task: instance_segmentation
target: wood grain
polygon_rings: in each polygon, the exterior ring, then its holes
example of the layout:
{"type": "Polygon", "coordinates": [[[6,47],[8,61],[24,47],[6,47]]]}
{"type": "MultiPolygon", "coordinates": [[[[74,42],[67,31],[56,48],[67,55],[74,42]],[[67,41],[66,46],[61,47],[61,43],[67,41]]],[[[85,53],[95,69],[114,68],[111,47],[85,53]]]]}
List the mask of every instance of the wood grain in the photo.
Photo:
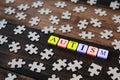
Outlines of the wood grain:
{"type": "MultiPolygon", "coordinates": [[[[33,28],[38,29],[43,29],[43,27],[47,26],[51,26],[52,24],[50,23],[49,18],[50,15],[55,15],[59,17],[60,19],[61,17],[62,12],[66,11],[67,10],[71,12],[72,14],[71,19],[69,20],[62,20],[62,18],[59,24],[60,25],[53,25],[54,27],[58,28],[55,32],[56,33],[62,35],[71,37],[76,39],[83,40],[107,46],[112,47],[111,42],[115,40],[113,39],[118,39],[118,40],[120,39],[119,35],[120,37],[119,33],[116,32],[117,28],[119,25],[120,24],[115,24],[112,20],[113,15],[120,15],[120,10],[117,10],[113,11],[113,10],[108,8],[108,7],[100,5],[91,6],[83,2],[79,2],[78,4],[74,4],[72,3],[68,0],[62,0],[65,1],[67,3],[68,7],[63,8],[65,9],[56,8],[54,4],[54,3],[58,1],[59,0],[54,0],[50,1],[48,0],[44,0],[44,4],[45,3],[43,7],[46,8],[48,8],[52,10],[53,12],[51,14],[47,15],[40,15],[37,11],[42,8],[37,8],[39,9],[30,8],[28,11],[24,12],[28,15],[26,20],[20,21],[19,21],[15,18],[15,14],[10,16],[5,14],[4,13],[4,8],[7,7],[12,6],[17,9],[16,7],[22,3],[27,4],[29,4],[31,6],[33,1],[35,0],[28,1],[30,0],[27,0],[23,1],[17,1],[13,4],[6,5],[4,1],[1,1],[0,6],[0,15],[1,19],[4,18],[8,19],[8,20],[17,24],[24,24],[30,27],[30,24],[28,22],[32,16],[33,17],[38,16],[41,20],[39,24],[39,25],[33,27],[33,28]],[[100,20],[103,24],[104,25],[100,28],[95,28],[91,26],[93,25],[90,25],[86,28],[88,29],[80,30],[78,29],[77,25],[79,21],[79,20],[88,19],[86,20],[90,21],[90,18],[96,18],[100,19],[100,20]],[[86,39],[82,39],[77,35],[82,32],[80,31],[91,31],[97,36],[91,40],[86,39]],[[114,31],[113,32],[114,36],[111,38],[107,40],[105,39],[101,39],[100,36],[100,32],[101,32],[105,29],[114,31]],[[64,34],[58,30],[59,29],[61,25],[67,25],[65,24],[69,24],[75,28],[72,31],[72,32],[64,34]],[[94,13],[94,9],[97,8],[101,8],[105,10],[106,10],[108,15],[104,17],[100,17],[94,13]],[[88,7],[87,11],[83,13],[78,13],[78,14],[72,11],[74,7],[79,6],[81,5],[87,7],[88,7]]],[[[19,11],[17,10],[17,12],[21,12],[19,11]]]]}
{"type": "Polygon", "coordinates": [[[65,49],[61,49],[54,46],[49,45],[48,46],[47,41],[50,35],[45,35],[38,30],[33,29],[31,28],[27,28],[27,30],[21,35],[14,35],[13,30],[16,26],[16,25],[9,23],[6,28],[0,31],[0,35],[4,35],[8,37],[9,42],[8,43],[1,46],[0,47],[0,61],[1,67],[6,68],[6,69],[23,75],[28,76],[37,80],[46,80],[53,74],[55,74],[61,78],[61,80],[69,80],[72,76],[73,72],[65,70],[67,69],[65,68],[61,71],[60,72],[56,71],[52,71],[53,66],[51,65],[59,59],[67,59],[67,61],[68,63],[73,61],[74,60],[83,61],[83,68],[75,72],[75,74],[81,74],[84,78],[86,80],[92,80],[96,79],[100,80],[102,79],[106,80],[111,78],[107,75],[108,68],[109,66],[116,67],[116,66],[119,67],[119,65],[118,63],[114,63],[112,62],[117,62],[119,53],[119,50],[118,52],[114,50],[111,48],[106,47],[99,45],[94,44],[92,43],[88,43],[84,41],[81,41],[67,37],[58,35],[56,34],[52,34],[69,40],[79,41],[77,42],[83,43],[94,46],[101,48],[108,49],[110,51],[109,54],[109,58],[106,60],[104,60],[89,56],[85,55],[82,55],[79,53],[65,49]],[[38,53],[43,52],[43,51],[46,47],[48,49],[52,48],[55,55],[49,60],[42,60],[40,55],[38,54],[36,55],[32,54],[34,55],[27,54],[29,53],[24,50],[25,48],[25,44],[33,44],[39,48],[38,53]],[[95,77],[91,77],[89,76],[89,72],[87,71],[92,62],[102,66],[103,68],[100,75],[95,77]],[[31,71],[30,72],[30,67],[27,65],[35,61],[42,63],[46,66],[46,70],[41,72],[42,73],[38,73],[31,71]],[[25,65],[20,69],[11,69],[7,62],[9,62],[13,59],[18,59],[21,58],[25,61],[26,61],[26,65],[25,65]],[[20,44],[22,47],[22,49],[17,52],[19,53],[14,53],[9,51],[8,46],[12,41],[20,42],[20,44]],[[40,41],[36,42],[33,42],[31,41],[26,37],[29,31],[36,31],[41,36],[40,41]],[[114,53],[116,54],[113,54],[114,53]]]}
{"type": "Polygon", "coordinates": [[[18,77],[16,78],[19,78],[19,80],[35,80],[35,79],[28,77],[27,76],[16,73],[9,71],[5,69],[0,68],[0,74],[1,72],[0,77],[1,80],[5,80],[6,77],[8,77],[8,73],[14,74],[18,77]]]}
{"type": "Polygon", "coordinates": [[[119,51],[117,51],[113,50],[111,43],[114,39],[120,39],[120,34],[116,32],[117,28],[120,24],[115,24],[112,20],[113,15],[120,15],[120,10],[116,10],[114,11],[105,6],[99,5],[90,6],[84,2],[80,1],[79,3],[75,4],[71,3],[70,0],[61,0],[66,2],[68,6],[63,9],[57,8],[53,4],[59,0],[40,0],[45,3],[43,7],[51,9],[53,11],[51,14],[47,15],[40,15],[37,11],[42,8],[37,9],[31,8],[25,12],[27,15],[27,19],[22,21],[18,21],[15,17],[16,14],[12,15],[6,15],[3,10],[7,7],[11,6],[15,8],[17,12],[22,12],[18,10],[17,11],[17,6],[21,4],[21,3],[28,4],[31,6],[33,1],[35,0],[17,0],[15,3],[11,4],[5,4],[5,1],[0,0],[0,20],[5,18],[6,19],[10,22],[7,26],[7,28],[0,30],[0,35],[4,35],[8,37],[9,38],[9,42],[7,44],[0,46],[0,74],[0,79],[3,80],[9,71],[10,72],[17,74],[20,80],[45,80],[53,74],[55,74],[61,78],[61,80],[69,80],[72,76],[73,73],[70,71],[66,71],[65,67],[61,72],[56,71],[52,72],[52,64],[59,59],[67,59],[69,63],[76,59],[80,61],[83,61],[83,68],[75,72],[74,73],[78,75],[81,74],[84,78],[84,80],[111,80],[110,76],[107,75],[106,71],[108,71],[108,67],[110,66],[119,68],[118,59],[119,51]],[[53,35],[56,35],[65,38],[69,40],[74,40],[80,42],[82,42],[86,44],[96,46],[96,47],[108,49],[110,53],[108,60],[103,60],[92,57],[86,55],[82,55],[76,52],[70,51],[66,49],[62,49],[46,44],[48,39],[51,34],[49,35],[45,35],[38,30],[42,30],[45,26],[50,26],[52,25],[57,28],[57,29],[53,35]],[[24,50],[25,46],[25,44],[31,44],[31,43],[36,45],[39,49],[39,53],[45,49],[46,48],[53,48],[55,55],[49,61],[45,60],[41,60],[41,56],[39,55],[30,55],[24,50]],[[77,25],[79,21],[80,20],[87,19],[87,21],[90,21],[90,18],[98,18],[103,24],[104,25],[100,28],[95,28],[90,25],[86,28],[88,29],[80,30],[78,29],[77,25]],[[33,72],[29,70],[28,64],[33,63],[31,62],[35,61],[43,63],[47,66],[47,70],[43,71],[40,73],[33,72]],[[15,58],[18,59],[18,58],[22,58],[28,63],[21,69],[11,69],[9,65],[7,63],[13,59],[15,58]],[[95,63],[99,65],[103,66],[103,70],[102,70],[100,75],[99,76],[91,77],[89,76],[89,72],[87,71],[90,66],[91,63],[95,63]],[[22,49],[16,54],[12,52],[9,51],[8,46],[12,41],[17,41],[21,43],[22,49]],[[41,36],[40,41],[38,42],[31,42],[27,37],[27,35],[29,31],[34,31],[38,32],[41,36]],[[13,34],[13,30],[16,26],[17,25],[22,25],[24,24],[28,27],[25,33],[21,35],[17,36],[13,34]],[[91,31],[97,36],[91,40],[85,39],[85,40],[79,37],[78,34],[82,32],[83,31],[91,31]],[[105,29],[112,30],[114,35],[113,37],[108,40],[99,38],[101,37],[99,33],[105,29]],[[64,34],[59,31],[58,29],[59,29],[61,25],[67,25],[65,24],[69,24],[75,28],[69,33],[64,34]],[[39,25],[33,27],[32,28],[28,22],[29,21],[31,17],[33,17],[38,16],[41,20],[39,24],[39,25]],[[108,15],[104,17],[100,17],[97,15],[95,15],[94,10],[96,8],[101,8],[105,10],[106,10],[108,15]],[[58,16],[61,20],[59,24],[58,25],[54,25],[50,23],[49,18],[50,15],[54,15],[58,16]],[[86,12],[84,13],[76,13],[72,11],[74,7],[79,6],[80,6],[82,5],[88,8],[86,12]],[[69,10],[72,14],[71,19],[69,20],[62,20],[61,17],[62,12],[67,11],[65,10],[69,10]]]}

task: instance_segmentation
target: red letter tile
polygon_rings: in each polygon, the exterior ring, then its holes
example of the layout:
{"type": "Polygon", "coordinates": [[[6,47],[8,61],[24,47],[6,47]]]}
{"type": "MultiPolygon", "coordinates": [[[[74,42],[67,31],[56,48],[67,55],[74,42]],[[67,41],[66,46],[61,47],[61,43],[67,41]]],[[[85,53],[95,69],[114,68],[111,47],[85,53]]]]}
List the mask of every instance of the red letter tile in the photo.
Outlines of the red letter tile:
{"type": "Polygon", "coordinates": [[[98,49],[98,48],[91,46],[89,46],[87,53],[88,55],[96,57],[95,56],[97,55],[98,49]]]}
{"type": "Polygon", "coordinates": [[[62,48],[66,48],[68,43],[68,40],[60,38],[58,43],[57,46],[62,48]]]}

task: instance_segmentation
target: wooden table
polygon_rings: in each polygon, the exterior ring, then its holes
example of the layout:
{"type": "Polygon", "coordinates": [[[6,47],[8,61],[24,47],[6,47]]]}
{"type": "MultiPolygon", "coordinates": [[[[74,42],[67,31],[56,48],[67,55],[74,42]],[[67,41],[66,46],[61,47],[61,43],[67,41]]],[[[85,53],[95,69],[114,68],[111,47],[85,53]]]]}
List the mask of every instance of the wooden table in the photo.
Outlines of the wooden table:
{"type": "MultiPolygon", "coordinates": [[[[91,6],[81,1],[80,2],[76,4],[72,3],[68,0],[61,0],[67,3],[67,7],[66,7],[62,9],[54,7],[56,6],[53,4],[59,0],[43,0],[45,4],[44,4],[43,8],[48,8],[52,10],[52,13],[48,15],[40,15],[37,11],[41,8],[35,9],[36,8],[31,8],[24,12],[28,15],[27,16],[26,20],[19,21],[16,17],[15,19],[15,14],[11,15],[6,15],[4,12],[4,8],[11,6],[17,9],[15,10],[18,12],[20,12],[16,7],[22,3],[27,4],[31,6],[34,1],[35,0],[17,0],[15,3],[11,4],[6,4],[4,3],[6,2],[1,0],[0,7],[0,19],[6,19],[11,23],[16,24],[23,25],[23,24],[29,27],[28,30],[31,30],[31,28],[38,29],[35,31],[37,31],[44,28],[45,26],[49,26],[53,25],[57,29],[54,34],[58,34],[63,36],[70,37],[70,39],[84,41],[89,43],[90,44],[105,46],[105,48],[107,47],[113,52],[115,51],[112,49],[113,47],[111,44],[111,42],[115,39],[119,40],[120,38],[120,34],[116,31],[118,26],[120,25],[120,24],[115,24],[112,20],[113,15],[120,15],[120,10],[113,10],[105,6],[101,5],[97,5],[91,6]],[[102,27],[100,28],[94,28],[90,23],[86,29],[80,30],[79,29],[77,26],[77,25],[79,21],[85,19],[90,22],[90,18],[98,18],[102,23],[102,27]],[[87,39],[83,39],[77,35],[83,31],[89,31],[94,33],[95,35],[96,36],[92,39],[91,40],[87,39]],[[106,29],[114,31],[113,32],[113,37],[107,40],[108,39],[101,39],[100,36],[100,32],[101,32],[106,29]],[[73,30],[69,33],[62,33],[62,32],[58,30],[59,29],[61,25],[65,25],[67,24],[71,24],[69,25],[73,26],[73,30]],[[38,16],[41,20],[38,26],[30,26],[30,24],[28,23],[31,17],[36,17],[34,16],[38,16]],[[101,8],[107,11],[107,16],[105,16],[101,17],[95,14],[94,11],[95,8],[101,8]],[[70,20],[65,20],[61,19],[61,13],[67,10],[70,11],[72,13],[71,18],[70,20]],[[76,13],[72,11],[76,6],[81,6],[81,5],[86,7],[88,8],[86,12],[82,13],[76,13]],[[58,25],[50,23],[49,18],[50,15],[55,15],[59,17],[60,18],[60,22],[58,25]]],[[[109,62],[115,59],[111,56],[109,57],[112,59],[110,59],[105,62],[103,60],[87,56],[76,54],[68,54],[69,53],[76,53],[74,52],[56,48],[45,44],[46,40],[45,38],[48,38],[48,36],[44,38],[40,39],[45,41],[38,43],[37,43],[31,42],[33,43],[39,46],[41,52],[45,47],[51,47],[55,49],[55,51],[54,51],[56,54],[50,61],[40,60],[40,56],[37,55],[33,56],[26,54],[26,53],[23,48],[26,43],[31,43],[27,38],[23,38],[26,36],[27,32],[21,36],[16,36],[12,35],[11,30],[7,29],[3,30],[1,30],[0,34],[4,33],[6,35],[10,36],[11,39],[9,40],[17,40],[22,43],[22,52],[21,50],[18,54],[14,54],[10,53],[8,49],[6,49],[7,47],[7,43],[4,47],[0,46],[0,65],[1,63],[0,70],[0,79],[3,80],[5,80],[4,79],[8,73],[12,73],[17,75],[19,78],[19,80],[45,80],[46,78],[51,76],[51,74],[55,74],[59,75],[60,78],[61,76],[61,80],[65,80],[69,79],[72,74],[73,73],[67,72],[64,70],[60,72],[52,72],[50,69],[52,68],[51,66],[53,62],[57,60],[57,58],[65,59],[64,58],[68,59],[68,61],[72,61],[75,59],[81,60],[85,62],[84,68],[88,69],[92,61],[93,62],[98,63],[105,66],[107,62],[109,66],[113,64],[109,62]],[[8,65],[7,66],[7,62],[11,60],[11,58],[24,58],[25,61],[30,63],[34,61],[39,61],[44,62],[48,67],[49,65],[48,70],[50,70],[51,71],[43,71],[42,74],[29,71],[29,70],[26,65],[23,69],[10,69],[8,65]],[[66,52],[68,55],[64,55],[62,52],[62,51],[66,52]],[[42,46],[41,46],[37,44],[42,44],[42,46]],[[66,79],[63,78],[67,77],[66,78],[66,79]],[[42,79],[41,77],[42,75],[42,79]]],[[[106,80],[108,78],[101,76],[92,78],[88,76],[89,77],[85,79],[88,80],[98,79],[102,79],[106,80]]],[[[75,73],[79,74],[82,70],[82,73],[86,73],[83,76],[89,75],[87,74],[89,73],[84,69],[77,72],[75,73]]],[[[13,28],[11,27],[10,29],[12,29],[15,27],[12,24],[13,28]]],[[[115,52],[117,54],[120,52],[118,51],[115,52]]],[[[112,55],[115,57],[118,55],[112,55]]],[[[106,71],[108,66],[106,67],[105,68],[106,71]]],[[[114,60],[117,61],[117,59],[114,60]]],[[[105,75],[107,74],[102,74],[105,75]]]]}

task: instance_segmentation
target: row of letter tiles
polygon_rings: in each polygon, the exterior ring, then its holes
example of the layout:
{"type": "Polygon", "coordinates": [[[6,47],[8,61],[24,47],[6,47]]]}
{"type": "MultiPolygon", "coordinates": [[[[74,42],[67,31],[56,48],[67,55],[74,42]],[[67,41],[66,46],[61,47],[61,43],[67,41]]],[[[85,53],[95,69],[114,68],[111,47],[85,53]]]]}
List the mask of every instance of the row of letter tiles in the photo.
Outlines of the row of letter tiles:
{"type": "Polygon", "coordinates": [[[108,57],[109,51],[104,49],[98,49],[97,47],[89,46],[85,44],[79,43],[74,41],[70,41],[66,39],[61,38],[51,35],[53,36],[50,36],[49,40],[48,38],[48,43],[53,45],[57,45],[58,47],[66,49],[64,48],[66,48],[70,50],[77,51],[78,53],[85,54],[96,57],[97,55],[98,58],[107,59],[108,57]]]}

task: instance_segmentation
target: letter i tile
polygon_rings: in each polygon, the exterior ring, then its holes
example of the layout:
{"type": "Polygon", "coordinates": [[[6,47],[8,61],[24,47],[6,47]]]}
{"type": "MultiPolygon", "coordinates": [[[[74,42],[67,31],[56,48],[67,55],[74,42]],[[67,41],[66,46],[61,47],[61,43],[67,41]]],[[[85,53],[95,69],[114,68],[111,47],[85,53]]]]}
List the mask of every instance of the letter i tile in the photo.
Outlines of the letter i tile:
{"type": "Polygon", "coordinates": [[[80,43],[77,49],[77,53],[78,52],[82,54],[86,54],[87,53],[88,45],[82,44],[80,43]]]}

